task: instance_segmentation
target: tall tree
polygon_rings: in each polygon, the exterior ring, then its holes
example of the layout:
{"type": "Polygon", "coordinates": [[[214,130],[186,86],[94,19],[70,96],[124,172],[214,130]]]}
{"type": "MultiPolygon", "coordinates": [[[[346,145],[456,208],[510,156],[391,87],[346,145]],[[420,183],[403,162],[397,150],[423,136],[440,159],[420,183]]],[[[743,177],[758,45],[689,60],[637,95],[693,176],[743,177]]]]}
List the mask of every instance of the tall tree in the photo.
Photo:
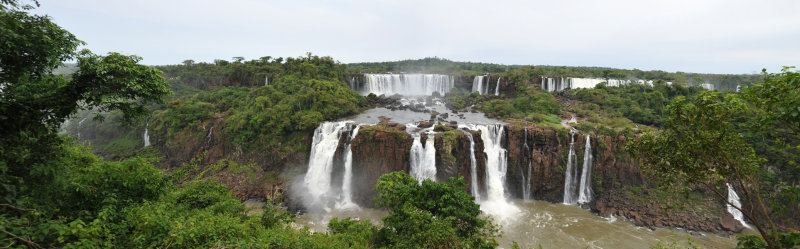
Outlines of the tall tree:
{"type": "MultiPolygon", "coordinates": [[[[747,136],[753,132],[771,134],[780,133],[794,138],[783,149],[798,149],[797,145],[799,117],[798,94],[800,83],[800,74],[786,70],[779,74],[764,74],[764,81],[750,87],[741,94],[720,95],[716,92],[702,92],[691,102],[680,96],[666,108],[666,118],[663,130],[645,133],[627,146],[634,154],[643,160],[646,172],[651,173],[663,186],[687,189],[681,186],[703,186],[712,191],[719,199],[741,211],[747,219],[751,221],[762,237],[766,247],[773,248],[791,247],[797,244],[800,235],[790,229],[782,229],[773,219],[775,214],[764,198],[775,194],[763,192],[770,186],[764,186],[761,177],[766,172],[765,159],[757,153],[747,136]],[[745,201],[740,208],[729,202],[724,190],[727,182],[740,191],[745,201]]],[[[790,205],[797,205],[796,200],[787,199],[778,201],[790,205]]],[[[757,246],[752,241],[744,240],[746,246],[757,246]]]]}
{"type": "Polygon", "coordinates": [[[161,97],[170,94],[168,86],[158,70],[139,64],[141,57],[110,53],[105,56],[96,55],[87,50],[77,51],[77,47],[83,43],[72,34],[51,21],[50,17],[27,13],[34,7],[27,5],[23,6],[16,1],[9,0],[0,2],[0,79],[0,177],[0,203],[16,205],[20,195],[34,188],[39,183],[48,183],[57,175],[63,173],[58,164],[50,162],[52,152],[61,142],[55,131],[71,115],[82,109],[93,109],[100,112],[118,110],[123,113],[123,120],[130,122],[147,115],[148,110],[144,107],[149,103],[161,101],[161,97]],[[78,71],[69,78],[51,74],[64,60],[77,60],[78,71]]]}

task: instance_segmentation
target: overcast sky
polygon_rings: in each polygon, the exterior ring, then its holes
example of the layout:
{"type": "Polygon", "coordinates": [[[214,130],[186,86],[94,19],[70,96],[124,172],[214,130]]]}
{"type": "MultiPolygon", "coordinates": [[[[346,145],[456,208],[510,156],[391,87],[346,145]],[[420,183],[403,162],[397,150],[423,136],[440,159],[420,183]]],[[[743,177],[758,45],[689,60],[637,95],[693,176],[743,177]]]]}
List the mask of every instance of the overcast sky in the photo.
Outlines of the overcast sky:
{"type": "Polygon", "coordinates": [[[436,56],[453,60],[507,64],[587,66],[710,73],[756,73],[763,67],[775,72],[785,65],[800,66],[800,1],[679,0],[585,1],[462,1],[370,0],[328,1],[285,0],[279,1],[249,0],[40,0],[41,6],[35,12],[51,15],[54,21],[87,43],[87,47],[97,54],[113,51],[142,56],[146,65],[177,64],[186,59],[209,62],[238,56],[253,59],[268,55],[275,57],[298,57],[308,52],[330,56],[344,63],[412,59],[436,56]]]}

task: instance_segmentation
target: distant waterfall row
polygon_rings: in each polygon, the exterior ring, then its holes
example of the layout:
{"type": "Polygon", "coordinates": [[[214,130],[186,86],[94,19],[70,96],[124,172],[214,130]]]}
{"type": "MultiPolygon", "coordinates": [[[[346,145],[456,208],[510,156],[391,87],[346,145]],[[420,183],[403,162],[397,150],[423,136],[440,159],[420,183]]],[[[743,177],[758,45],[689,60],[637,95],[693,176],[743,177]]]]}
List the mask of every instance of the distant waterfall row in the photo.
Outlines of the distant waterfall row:
{"type": "Polygon", "coordinates": [[[355,78],[350,81],[351,88],[358,90],[365,95],[372,93],[378,95],[392,95],[397,94],[405,96],[419,96],[432,95],[434,91],[443,94],[448,93],[454,86],[455,79],[452,75],[432,74],[364,74],[364,84],[359,88],[355,78]]]}
{"type": "Polygon", "coordinates": [[[483,76],[475,76],[473,80],[472,89],[471,87],[471,92],[477,92],[482,95],[487,95],[493,93],[498,97],[500,89],[501,77],[498,77],[493,91],[490,87],[490,83],[491,77],[487,75],[483,76]]]}
{"type": "Polygon", "coordinates": [[[559,91],[567,89],[588,88],[594,88],[598,83],[606,82],[608,86],[613,86],[611,87],[627,85],[633,83],[642,84],[644,85],[653,86],[653,80],[627,80],[615,79],[593,78],[583,78],[561,77],[541,77],[541,89],[549,91],[559,91]]]}

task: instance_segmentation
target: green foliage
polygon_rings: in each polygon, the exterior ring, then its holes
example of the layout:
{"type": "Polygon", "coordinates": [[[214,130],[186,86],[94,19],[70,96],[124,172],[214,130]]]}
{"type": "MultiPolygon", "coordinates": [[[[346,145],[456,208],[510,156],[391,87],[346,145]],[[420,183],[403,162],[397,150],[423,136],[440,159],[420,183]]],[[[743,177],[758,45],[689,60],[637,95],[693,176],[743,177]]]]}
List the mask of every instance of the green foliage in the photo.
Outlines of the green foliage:
{"type": "Polygon", "coordinates": [[[357,63],[348,64],[348,67],[361,72],[412,72],[435,73],[451,73],[468,72],[491,73],[504,72],[515,66],[509,66],[496,64],[467,62],[455,62],[445,59],[434,57],[412,60],[406,60],[391,62],[357,63]]]}
{"type": "Polygon", "coordinates": [[[388,208],[391,213],[383,219],[385,235],[388,242],[399,248],[449,248],[460,247],[483,248],[492,248],[498,246],[493,237],[498,233],[490,221],[478,217],[481,212],[473,197],[464,191],[466,186],[462,179],[457,180],[451,179],[449,183],[443,183],[426,180],[421,183],[406,173],[398,172],[382,175],[375,187],[378,197],[375,201],[378,206],[388,208]]]}
{"type": "MultiPolygon", "coordinates": [[[[579,100],[578,104],[571,107],[571,111],[576,113],[581,117],[592,119],[597,122],[602,122],[599,116],[610,118],[619,118],[623,117],[640,124],[660,126],[663,122],[664,108],[668,102],[679,96],[692,97],[704,89],[697,87],[686,88],[678,84],[667,85],[662,81],[656,81],[653,87],[637,84],[632,84],[616,87],[605,87],[602,83],[596,88],[589,88],[568,90],[564,95],[571,100],[579,100]]],[[[627,126],[625,121],[617,120],[607,124],[612,126],[617,125],[627,126]]]]}
{"type": "Polygon", "coordinates": [[[246,62],[243,58],[230,62],[218,59],[215,63],[196,63],[190,60],[181,65],[174,65],[158,66],[157,68],[164,71],[166,75],[176,78],[187,85],[203,89],[215,86],[264,86],[268,79],[270,86],[284,77],[299,79],[321,79],[335,81],[344,81],[347,67],[326,56],[322,57],[309,54],[305,56],[294,58],[272,58],[268,56],[246,62]]]}
{"type": "Polygon", "coordinates": [[[339,219],[335,217],[329,221],[328,227],[329,231],[334,238],[347,243],[345,247],[355,247],[378,248],[387,246],[382,233],[380,229],[369,221],[359,221],[348,218],[339,220],[339,219]]]}
{"type": "Polygon", "coordinates": [[[36,192],[49,192],[48,188],[64,179],[68,167],[57,160],[65,150],[59,149],[63,140],[56,135],[57,127],[68,117],[81,109],[96,109],[100,111],[120,110],[124,121],[130,121],[145,115],[145,105],[152,102],[159,102],[161,97],[169,93],[166,83],[157,70],[138,64],[140,58],[111,53],[106,56],[95,55],[85,50],[78,53],[74,50],[82,43],[71,34],[54,23],[46,16],[31,15],[24,10],[16,9],[14,3],[3,1],[3,5],[10,3],[11,8],[0,9],[0,26],[2,41],[0,52],[0,81],[2,85],[0,96],[0,181],[0,199],[4,203],[28,205],[29,201],[21,196],[37,195],[36,192]],[[77,59],[79,70],[69,80],[59,75],[49,74],[65,60],[77,59]]]}
{"type": "MultiPolygon", "coordinates": [[[[481,103],[477,105],[478,109],[495,116],[506,119],[524,119],[530,122],[540,123],[542,125],[560,125],[560,120],[557,115],[561,114],[562,105],[553,95],[546,91],[539,90],[534,87],[518,87],[516,97],[512,99],[499,99],[495,98],[481,103]]],[[[472,99],[481,100],[487,98],[483,95],[466,97],[472,99]]],[[[463,100],[454,99],[458,102],[463,100]]]]}
{"type": "MultiPolygon", "coordinates": [[[[781,74],[765,75],[765,82],[753,85],[742,94],[730,94],[722,96],[714,92],[701,92],[692,102],[678,96],[665,110],[664,130],[659,132],[646,132],[636,141],[629,142],[628,149],[644,161],[644,168],[664,185],[674,190],[682,186],[701,185],[715,193],[719,199],[727,202],[727,198],[723,191],[725,183],[730,183],[740,191],[744,200],[742,209],[744,216],[754,224],[761,235],[760,239],[743,237],[739,246],[752,247],[767,246],[771,248],[791,247],[796,244],[783,244],[785,236],[790,236],[794,231],[780,229],[773,219],[791,217],[791,210],[800,203],[795,190],[788,182],[797,182],[797,178],[792,176],[793,170],[781,167],[776,170],[789,173],[778,178],[765,164],[769,161],[762,158],[764,150],[793,150],[799,134],[791,125],[796,124],[798,119],[789,118],[796,100],[783,100],[796,94],[798,74],[784,70],[781,74]],[[774,143],[759,142],[777,134],[784,134],[774,143]],[[773,210],[767,209],[764,198],[773,199],[773,210]],[[790,216],[783,216],[787,210],[790,216]],[[776,188],[771,186],[777,182],[776,188]]],[[[796,218],[777,221],[795,225],[796,218]]]]}
{"type": "Polygon", "coordinates": [[[154,126],[156,131],[166,128],[166,135],[170,137],[180,130],[191,124],[196,125],[205,120],[213,117],[213,105],[209,103],[191,99],[187,101],[179,100],[175,100],[168,103],[167,109],[156,113],[154,120],[154,126]]]}

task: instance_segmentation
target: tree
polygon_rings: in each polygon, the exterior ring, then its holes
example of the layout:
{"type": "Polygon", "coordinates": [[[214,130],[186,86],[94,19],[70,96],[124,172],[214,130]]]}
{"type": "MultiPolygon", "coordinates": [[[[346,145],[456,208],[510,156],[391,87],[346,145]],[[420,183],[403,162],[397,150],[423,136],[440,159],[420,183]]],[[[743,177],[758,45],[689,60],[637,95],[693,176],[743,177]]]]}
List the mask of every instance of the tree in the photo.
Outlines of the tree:
{"type": "Polygon", "coordinates": [[[465,191],[466,186],[462,179],[451,178],[449,184],[426,180],[419,184],[417,180],[403,172],[395,172],[381,176],[375,188],[379,196],[375,201],[378,207],[388,207],[391,213],[382,220],[385,226],[382,230],[388,241],[396,247],[403,248],[493,248],[498,245],[494,238],[498,231],[489,220],[478,217],[481,212],[478,204],[474,203],[474,198],[465,191]]]}
{"type": "Polygon", "coordinates": [[[130,123],[146,115],[149,111],[144,107],[149,103],[160,102],[162,97],[170,93],[168,86],[158,70],[139,64],[140,57],[111,53],[105,56],[96,55],[87,50],[75,51],[83,43],[72,34],[52,22],[49,17],[29,14],[30,6],[20,6],[17,1],[8,0],[0,2],[0,81],[0,174],[0,213],[4,214],[37,207],[35,202],[52,198],[51,193],[58,191],[57,184],[70,174],[69,164],[59,160],[66,154],[60,147],[65,143],[56,133],[61,123],[79,110],[95,110],[99,112],[120,111],[124,121],[130,123]],[[62,65],[63,60],[77,59],[78,70],[68,79],[63,76],[50,74],[54,69],[62,65]]]}
{"type": "MultiPolygon", "coordinates": [[[[773,248],[792,247],[798,243],[800,236],[793,230],[781,229],[773,219],[773,214],[763,198],[771,193],[763,193],[764,186],[760,178],[766,170],[763,166],[766,160],[756,153],[751,141],[747,140],[748,132],[774,132],[774,128],[786,127],[778,129],[798,137],[796,128],[798,123],[798,85],[800,81],[799,74],[785,71],[780,74],[765,74],[764,82],[750,86],[743,95],[735,94],[721,95],[717,92],[703,92],[697,96],[693,102],[681,97],[676,98],[665,110],[666,117],[664,129],[658,132],[647,132],[628,145],[628,149],[642,160],[645,171],[658,180],[663,186],[688,190],[687,186],[702,186],[710,190],[721,200],[730,205],[726,195],[722,190],[726,184],[732,184],[742,195],[745,201],[741,207],[737,207],[753,224],[761,235],[766,247],[773,248]]],[[[739,246],[755,246],[752,238],[744,237],[739,246]]],[[[787,203],[793,200],[782,200],[787,203]]]]}

